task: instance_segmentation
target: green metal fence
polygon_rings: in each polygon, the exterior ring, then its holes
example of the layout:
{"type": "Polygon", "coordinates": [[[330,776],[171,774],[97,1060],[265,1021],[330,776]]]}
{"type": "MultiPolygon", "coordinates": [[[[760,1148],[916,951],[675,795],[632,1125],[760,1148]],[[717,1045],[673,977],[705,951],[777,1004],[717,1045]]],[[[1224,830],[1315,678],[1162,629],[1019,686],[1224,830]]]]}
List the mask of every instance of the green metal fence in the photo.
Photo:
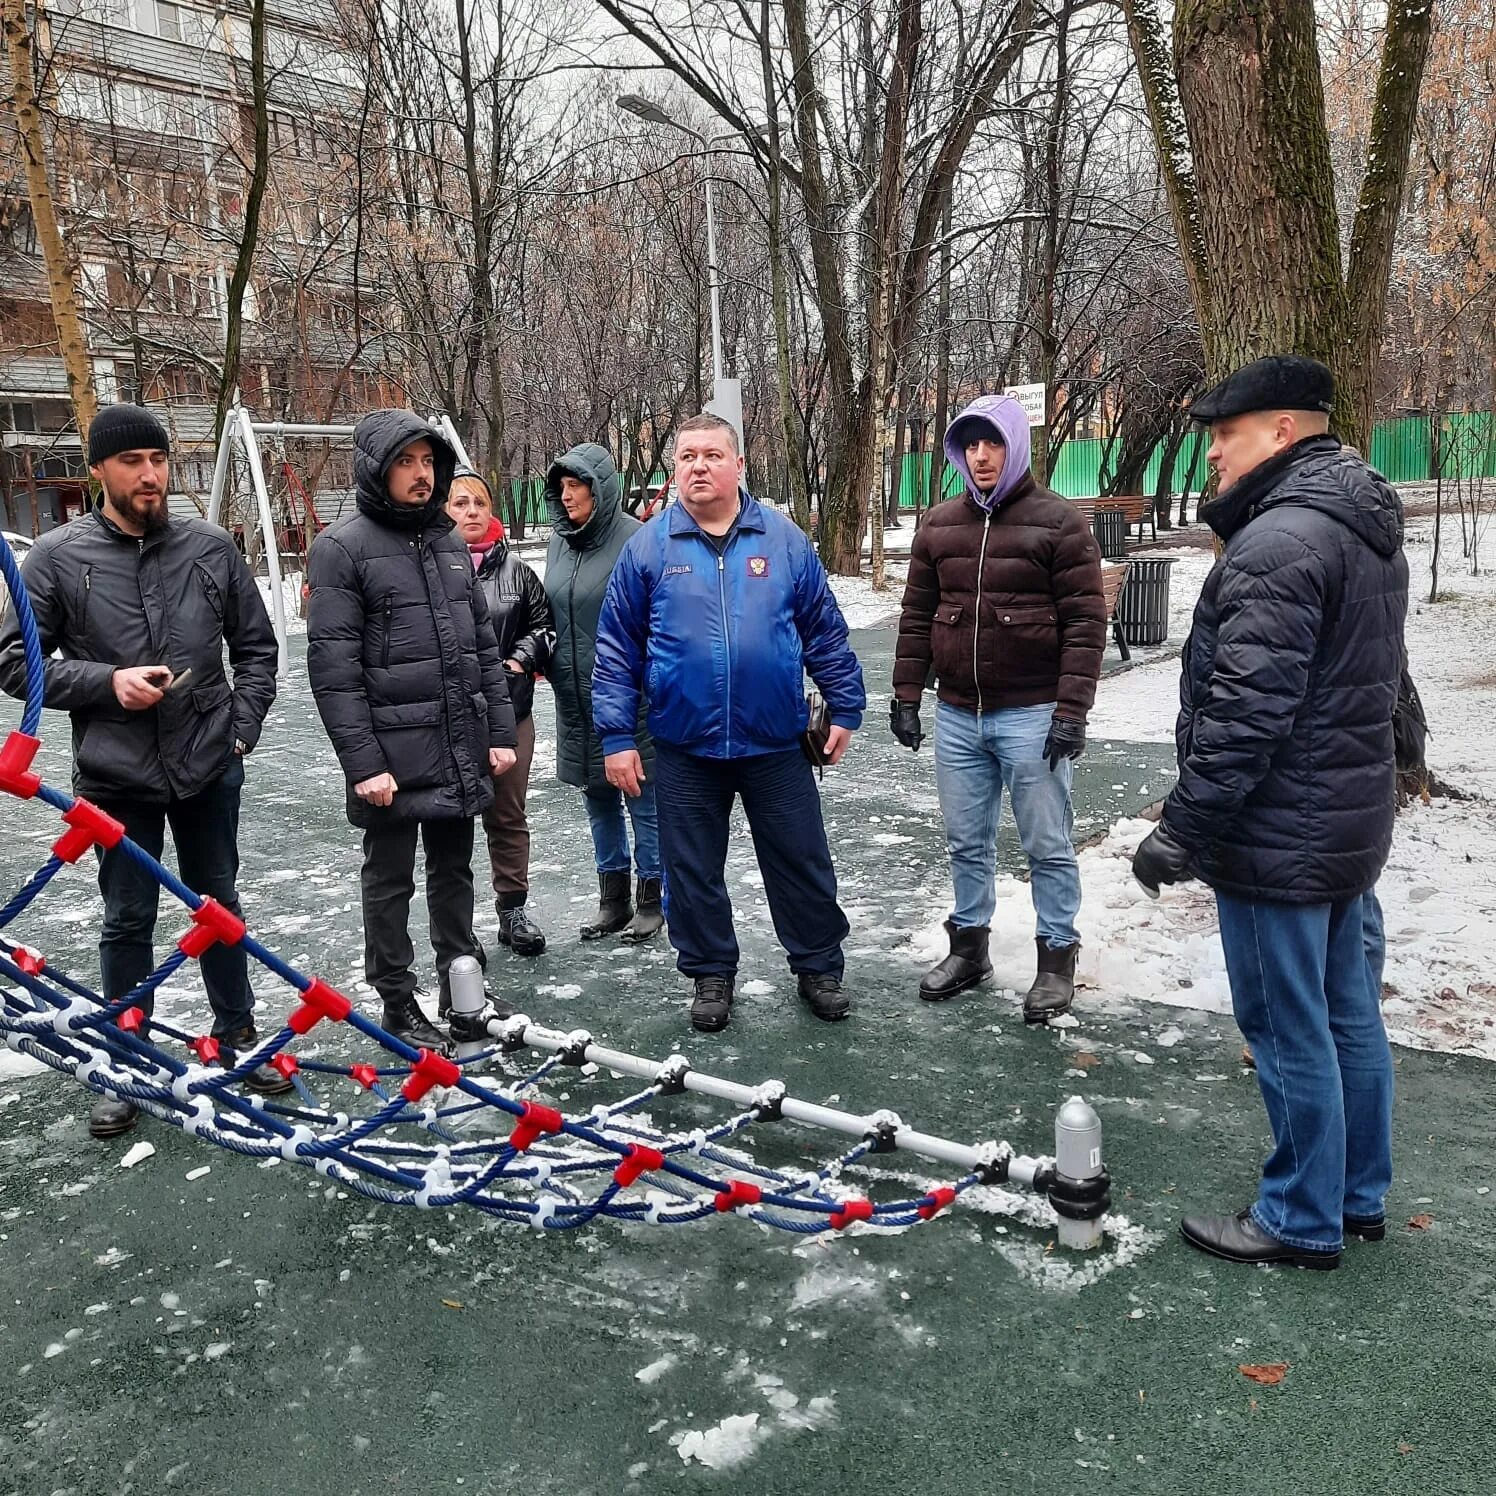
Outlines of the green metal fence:
{"type": "MultiPolygon", "coordinates": [[[[1432,424],[1427,416],[1411,416],[1376,423],[1369,452],[1372,465],[1392,482],[1428,481],[1437,475],[1432,424]]],[[[1496,414],[1481,412],[1446,415],[1440,420],[1438,464],[1446,478],[1496,477],[1496,414]]],[[[1099,439],[1067,440],[1057,451],[1051,476],[1051,488],[1069,498],[1098,496],[1112,473],[1116,450],[1109,455],[1107,442],[1099,439]]],[[[1174,492],[1199,492],[1209,475],[1204,457],[1209,444],[1203,432],[1190,432],[1175,457],[1171,486],[1174,492]]],[[[925,503],[929,503],[929,454],[906,455],[900,481],[899,508],[912,509],[915,505],[916,482],[923,469],[925,503]]],[[[1162,443],[1150,457],[1141,486],[1143,493],[1155,493],[1164,452],[1162,443]]],[[[944,497],[960,491],[959,476],[947,466],[944,475],[944,497]]]]}

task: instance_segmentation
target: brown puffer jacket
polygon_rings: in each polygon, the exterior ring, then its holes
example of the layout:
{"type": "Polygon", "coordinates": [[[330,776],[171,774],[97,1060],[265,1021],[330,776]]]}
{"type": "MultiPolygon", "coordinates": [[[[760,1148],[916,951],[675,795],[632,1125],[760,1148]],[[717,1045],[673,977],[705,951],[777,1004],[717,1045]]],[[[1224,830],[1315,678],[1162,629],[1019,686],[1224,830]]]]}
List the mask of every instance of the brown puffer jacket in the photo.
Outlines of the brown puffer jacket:
{"type": "Polygon", "coordinates": [[[1098,548],[1082,515],[1073,505],[1027,477],[990,517],[967,495],[932,507],[915,536],[901,616],[893,675],[894,695],[904,701],[918,701],[933,663],[940,700],[964,709],[985,712],[1055,701],[1060,714],[1083,722],[1093,702],[1103,654],[1107,624],[1098,548]]]}

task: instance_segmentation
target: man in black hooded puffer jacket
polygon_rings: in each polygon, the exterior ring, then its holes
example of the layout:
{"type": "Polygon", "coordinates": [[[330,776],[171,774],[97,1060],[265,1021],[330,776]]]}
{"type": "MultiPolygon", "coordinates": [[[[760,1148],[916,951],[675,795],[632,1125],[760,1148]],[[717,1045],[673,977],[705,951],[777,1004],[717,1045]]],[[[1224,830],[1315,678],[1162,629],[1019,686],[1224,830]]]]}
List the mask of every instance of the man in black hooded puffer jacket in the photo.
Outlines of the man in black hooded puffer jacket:
{"type": "Polygon", "coordinates": [[[441,1012],[450,1006],[447,971],[459,955],[484,956],[474,933],[473,822],[492,798],[491,778],[515,764],[515,721],[483,592],[445,506],[456,463],[456,453],[434,427],[409,412],[391,410],[364,416],[354,432],[357,509],[316,538],[309,560],[308,672],[316,703],[347,779],[349,820],[363,831],[362,895],[366,978],[384,1000],[383,1026],[412,1043],[434,1047],[444,1041],[419,1009],[408,925],[418,835],[425,849],[428,912],[441,989],[441,1012]]]}
{"type": "Polygon", "coordinates": [[[1180,780],[1165,803],[1160,826],[1139,848],[1132,867],[1145,888],[1200,875],[1215,891],[1235,1017],[1253,1052],[1274,1139],[1254,1205],[1233,1215],[1184,1218],[1182,1232],[1190,1244],[1231,1261],[1334,1268],[1346,1233],[1377,1241],[1385,1234],[1384,1197],[1391,1184],[1392,1064],[1380,1010],[1383,936],[1374,887],[1390,849],[1395,802],[1393,719],[1402,665],[1408,590],[1401,505],[1390,485],[1327,432],[1334,385],[1327,367],[1309,359],[1284,355],[1249,364],[1197,401],[1190,414],[1209,425],[1219,496],[1202,512],[1225,546],[1202,591],[1185,651],[1178,732],[1180,780]]]}

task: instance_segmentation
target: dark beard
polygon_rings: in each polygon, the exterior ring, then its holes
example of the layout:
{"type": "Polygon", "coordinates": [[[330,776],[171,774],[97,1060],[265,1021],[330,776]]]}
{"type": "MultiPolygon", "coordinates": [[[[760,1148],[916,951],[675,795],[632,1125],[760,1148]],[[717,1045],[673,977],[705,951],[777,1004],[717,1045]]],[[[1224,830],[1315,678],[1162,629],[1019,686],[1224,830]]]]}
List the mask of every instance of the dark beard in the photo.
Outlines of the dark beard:
{"type": "Polygon", "coordinates": [[[148,507],[138,498],[132,495],[122,497],[111,495],[111,501],[115,509],[147,534],[155,533],[165,528],[169,519],[168,506],[164,494],[159,500],[148,507]]]}

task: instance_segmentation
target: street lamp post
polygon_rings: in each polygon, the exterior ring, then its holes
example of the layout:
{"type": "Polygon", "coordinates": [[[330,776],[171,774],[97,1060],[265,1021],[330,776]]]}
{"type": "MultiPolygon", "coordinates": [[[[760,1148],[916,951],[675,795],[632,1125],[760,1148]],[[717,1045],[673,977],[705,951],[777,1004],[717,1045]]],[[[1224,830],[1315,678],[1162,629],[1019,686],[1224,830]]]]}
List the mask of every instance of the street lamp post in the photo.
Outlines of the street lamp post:
{"type": "MultiPolygon", "coordinates": [[[[739,381],[727,379],[724,374],[720,316],[720,282],[717,255],[713,184],[709,170],[704,176],[711,327],[713,396],[707,408],[730,421],[742,440],[741,386],[739,381]]],[[[715,143],[735,137],[735,131],[709,137],[671,115],[657,103],[641,95],[623,94],[617,101],[620,108],[649,122],[674,128],[692,137],[704,152],[709,152],[715,143]]]]}

